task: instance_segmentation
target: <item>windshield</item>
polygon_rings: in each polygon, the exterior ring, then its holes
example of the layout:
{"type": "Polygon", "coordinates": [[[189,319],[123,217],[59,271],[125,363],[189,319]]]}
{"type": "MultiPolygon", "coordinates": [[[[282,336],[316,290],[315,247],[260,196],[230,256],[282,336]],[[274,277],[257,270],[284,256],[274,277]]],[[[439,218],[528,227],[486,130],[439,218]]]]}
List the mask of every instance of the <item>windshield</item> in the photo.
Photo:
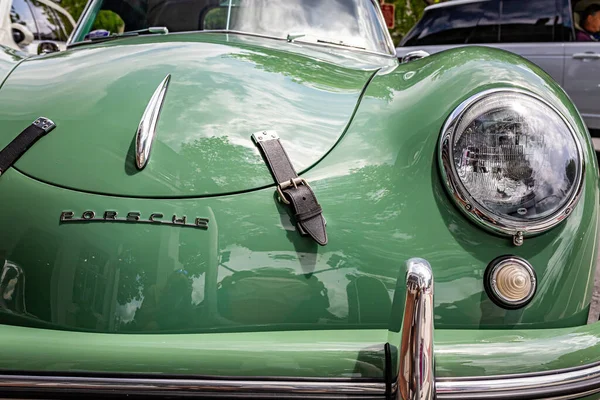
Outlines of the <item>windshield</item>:
{"type": "Polygon", "coordinates": [[[304,42],[338,45],[381,53],[393,54],[393,44],[385,27],[378,5],[371,0],[95,0],[81,22],[74,41],[81,41],[134,31],[140,31],[153,27],[166,27],[170,33],[210,30],[236,31],[304,42]]]}

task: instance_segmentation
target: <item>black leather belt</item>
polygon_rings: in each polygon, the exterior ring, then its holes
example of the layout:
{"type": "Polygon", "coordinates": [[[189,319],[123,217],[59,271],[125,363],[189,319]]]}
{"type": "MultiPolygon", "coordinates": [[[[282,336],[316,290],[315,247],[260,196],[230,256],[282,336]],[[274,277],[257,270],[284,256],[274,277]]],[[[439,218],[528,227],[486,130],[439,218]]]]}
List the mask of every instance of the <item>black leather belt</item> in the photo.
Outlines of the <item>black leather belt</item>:
{"type": "Polygon", "coordinates": [[[9,168],[38,140],[43,136],[53,130],[56,126],[51,120],[43,117],[39,117],[16,137],[4,148],[0,152],[0,176],[9,168]]]}
{"type": "Polygon", "coordinates": [[[262,131],[252,135],[252,139],[260,149],[264,159],[277,185],[277,191],[281,201],[292,208],[300,234],[311,236],[319,245],[326,245],[328,240],[326,230],[325,220],[322,215],[322,209],[312,189],[304,179],[298,176],[275,131],[262,131]]]}

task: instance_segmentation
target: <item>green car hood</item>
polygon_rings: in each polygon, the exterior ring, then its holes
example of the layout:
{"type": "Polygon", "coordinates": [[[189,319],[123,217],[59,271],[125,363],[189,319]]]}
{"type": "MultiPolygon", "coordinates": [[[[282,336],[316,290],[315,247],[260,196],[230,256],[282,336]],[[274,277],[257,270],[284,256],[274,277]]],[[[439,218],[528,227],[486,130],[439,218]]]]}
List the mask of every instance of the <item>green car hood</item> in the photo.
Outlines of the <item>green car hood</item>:
{"type": "Polygon", "coordinates": [[[0,87],[2,83],[10,73],[12,69],[14,69],[17,64],[25,58],[25,54],[19,52],[1,45],[0,46],[0,87]]]}
{"type": "MultiPolygon", "coordinates": [[[[41,113],[56,120],[57,127],[0,177],[0,323],[103,333],[235,333],[238,343],[248,340],[242,332],[298,331],[309,341],[313,330],[400,331],[405,298],[405,261],[413,257],[425,258],[431,265],[435,279],[435,329],[541,329],[585,324],[593,289],[594,263],[598,238],[598,171],[593,148],[580,116],[561,88],[539,69],[516,55],[488,48],[461,48],[386,68],[385,58],[379,57],[380,68],[362,93],[357,92],[373,73],[375,62],[359,51],[342,63],[335,54],[285,42],[231,35],[229,46],[214,34],[165,37],[164,41],[181,37],[181,42],[149,44],[158,38],[135,38],[25,61],[10,76],[0,95],[0,123],[4,141],[41,113]],[[227,50],[226,55],[215,56],[246,70],[232,73],[230,84],[242,81],[249,73],[277,79],[262,82],[262,93],[253,93],[253,99],[261,99],[264,93],[279,93],[288,86],[299,90],[280,94],[290,109],[315,110],[303,122],[331,112],[331,121],[339,117],[329,103],[319,103],[322,109],[302,100],[305,93],[357,98],[347,104],[353,114],[341,140],[318,147],[320,138],[311,136],[312,129],[329,124],[328,117],[296,135],[313,144],[316,157],[327,155],[302,175],[312,186],[327,220],[328,246],[320,246],[298,233],[290,209],[277,201],[273,187],[219,196],[151,199],[83,192],[32,180],[32,174],[46,175],[67,161],[57,179],[79,179],[80,186],[149,191],[138,180],[150,188],[171,180],[158,169],[176,168],[163,161],[165,125],[175,99],[192,107],[193,100],[175,96],[177,69],[189,62],[189,75],[200,76],[198,71],[207,71],[207,63],[193,61],[218,48],[227,50]],[[587,166],[580,201],[563,223],[515,248],[510,238],[489,233],[467,219],[448,196],[436,163],[440,129],[450,114],[468,97],[491,88],[520,88],[549,100],[574,126],[587,166]],[[485,292],[483,279],[489,262],[502,255],[514,255],[526,259],[537,271],[537,293],[525,309],[507,310],[496,305],[485,292]],[[169,70],[173,75],[150,164],[138,174],[128,149],[147,98],[169,70]],[[144,76],[156,70],[134,118],[115,105],[108,116],[108,102],[125,104],[120,97],[137,98],[129,75],[144,76]],[[208,219],[208,229],[141,222],[160,212],[163,221],[208,219]],[[106,86],[107,71],[130,57],[132,72],[121,71],[122,78],[106,86]],[[142,217],[140,223],[101,219],[109,211],[124,219],[130,212],[142,217]],[[60,222],[60,217],[66,211],[80,218],[96,214],[96,221],[60,222]],[[144,52],[178,54],[184,61],[146,56],[144,52]],[[77,81],[98,85],[94,100],[84,101],[93,94],[77,81]],[[254,61],[231,61],[234,52],[254,57],[254,61]],[[114,132],[128,119],[134,127],[122,131],[123,139],[114,132]],[[140,59],[155,65],[142,75],[140,59]],[[102,79],[97,82],[83,72],[92,71],[102,79]],[[129,85],[115,96],[112,86],[129,85]],[[206,54],[198,55],[188,50],[203,49],[206,54]],[[110,115],[121,115],[121,120],[111,120],[110,115]]],[[[235,145],[246,151],[236,159],[232,136],[217,136],[231,152],[195,153],[187,159],[173,152],[173,163],[198,162],[198,175],[217,188],[247,188],[252,164],[241,156],[258,157],[248,139],[254,128],[236,137],[235,145]],[[221,163],[221,181],[209,182],[201,170],[211,163],[221,163]]],[[[295,137],[277,128],[287,148],[296,156],[295,137]]],[[[267,168],[257,159],[255,176],[271,183],[267,168]]],[[[291,127],[293,115],[277,116],[291,127]]],[[[322,365],[320,357],[310,359],[310,365],[322,365]]],[[[247,376],[258,375],[265,370],[248,370],[247,376]]],[[[231,355],[239,352],[232,338],[231,355]]],[[[227,109],[246,119],[242,111],[227,109]]],[[[218,78],[224,67],[214,67],[218,78]]],[[[200,334],[196,340],[210,346],[200,334]]],[[[216,358],[225,353],[216,348],[216,358]]]]}
{"type": "Polygon", "coordinates": [[[263,130],[277,130],[296,169],[300,171],[312,165],[330,150],[342,134],[375,67],[345,67],[339,62],[285,50],[296,45],[264,39],[225,38],[222,33],[155,38],[142,37],[101,44],[26,61],[16,69],[0,90],[0,108],[4,116],[0,122],[0,148],[7,144],[38,116],[50,117],[57,125],[57,129],[31,149],[15,166],[18,170],[41,181],[68,188],[97,193],[141,197],[192,197],[244,191],[272,184],[272,180],[251,138],[252,133],[263,130]],[[157,132],[148,164],[144,170],[138,171],[135,166],[135,134],[142,115],[153,93],[164,78],[170,74],[171,79],[157,126],[157,132]],[[275,42],[280,47],[265,47],[264,42],[275,42]]]}

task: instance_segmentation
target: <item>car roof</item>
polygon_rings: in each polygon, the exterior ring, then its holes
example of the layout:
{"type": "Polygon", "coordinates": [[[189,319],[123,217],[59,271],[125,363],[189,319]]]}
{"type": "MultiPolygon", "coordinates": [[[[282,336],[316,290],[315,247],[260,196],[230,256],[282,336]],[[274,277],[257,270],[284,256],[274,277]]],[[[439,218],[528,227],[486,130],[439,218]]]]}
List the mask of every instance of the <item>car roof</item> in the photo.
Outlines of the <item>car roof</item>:
{"type": "Polygon", "coordinates": [[[434,9],[451,7],[466,4],[478,3],[490,1],[492,0],[451,0],[453,1],[449,1],[441,3],[431,5],[426,7],[425,10],[426,11],[434,9]]]}

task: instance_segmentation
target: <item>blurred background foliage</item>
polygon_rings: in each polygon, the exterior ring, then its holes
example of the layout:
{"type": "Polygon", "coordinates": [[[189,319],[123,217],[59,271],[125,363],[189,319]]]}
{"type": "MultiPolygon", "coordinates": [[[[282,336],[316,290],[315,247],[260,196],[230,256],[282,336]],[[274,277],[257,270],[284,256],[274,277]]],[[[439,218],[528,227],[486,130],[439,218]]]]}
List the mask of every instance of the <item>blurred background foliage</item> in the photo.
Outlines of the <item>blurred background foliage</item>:
{"type": "Polygon", "coordinates": [[[119,15],[111,11],[105,10],[101,10],[98,14],[94,23],[92,30],[100,29],[104,29],[112,33],[123,33],[125,26],[124,22],[119,15]]]}
{"type": "MultiPolygon", "coordinates": [[[[101,9],[92,28],[93,30],[100,29],[105,29],[112,33],[119,33],[123,31],[124,25],[123,21],[116,13],[101,9]]],[[[59,4],[69,12],[73,18],[77,21],[81,15],[88,1],[89,0],[61,0],[59,4]]]]}
{"type": "MultiPolygon", "coordinates": [[[[396,45],[403,38],[422,15],[425,7],[429,5],[439,3],[447,0],[384,0],[386,3],[395,5],[395,27],[389,31],[396,45]]],[[[123,22],[119,16],[111,12],[101,11],[101,12],[94,25],[93,29],[105,29],[111,32],[120,32],[123,27],[123,22]]],[[[70,12],[74,19],[78,20],[85,7],[87,0],[61,0],[60,5],[70,12]]],[[[213,26],[205,27],[208,29],[220,28],[219,17],[213,26]]]]}
{"type": "Polygon", "coordinates": [[[59,3],[61,7],[65,8],[69,12],[73,18],[77,21],[82,13],[88,0],[61,0],[59,3]]]}

